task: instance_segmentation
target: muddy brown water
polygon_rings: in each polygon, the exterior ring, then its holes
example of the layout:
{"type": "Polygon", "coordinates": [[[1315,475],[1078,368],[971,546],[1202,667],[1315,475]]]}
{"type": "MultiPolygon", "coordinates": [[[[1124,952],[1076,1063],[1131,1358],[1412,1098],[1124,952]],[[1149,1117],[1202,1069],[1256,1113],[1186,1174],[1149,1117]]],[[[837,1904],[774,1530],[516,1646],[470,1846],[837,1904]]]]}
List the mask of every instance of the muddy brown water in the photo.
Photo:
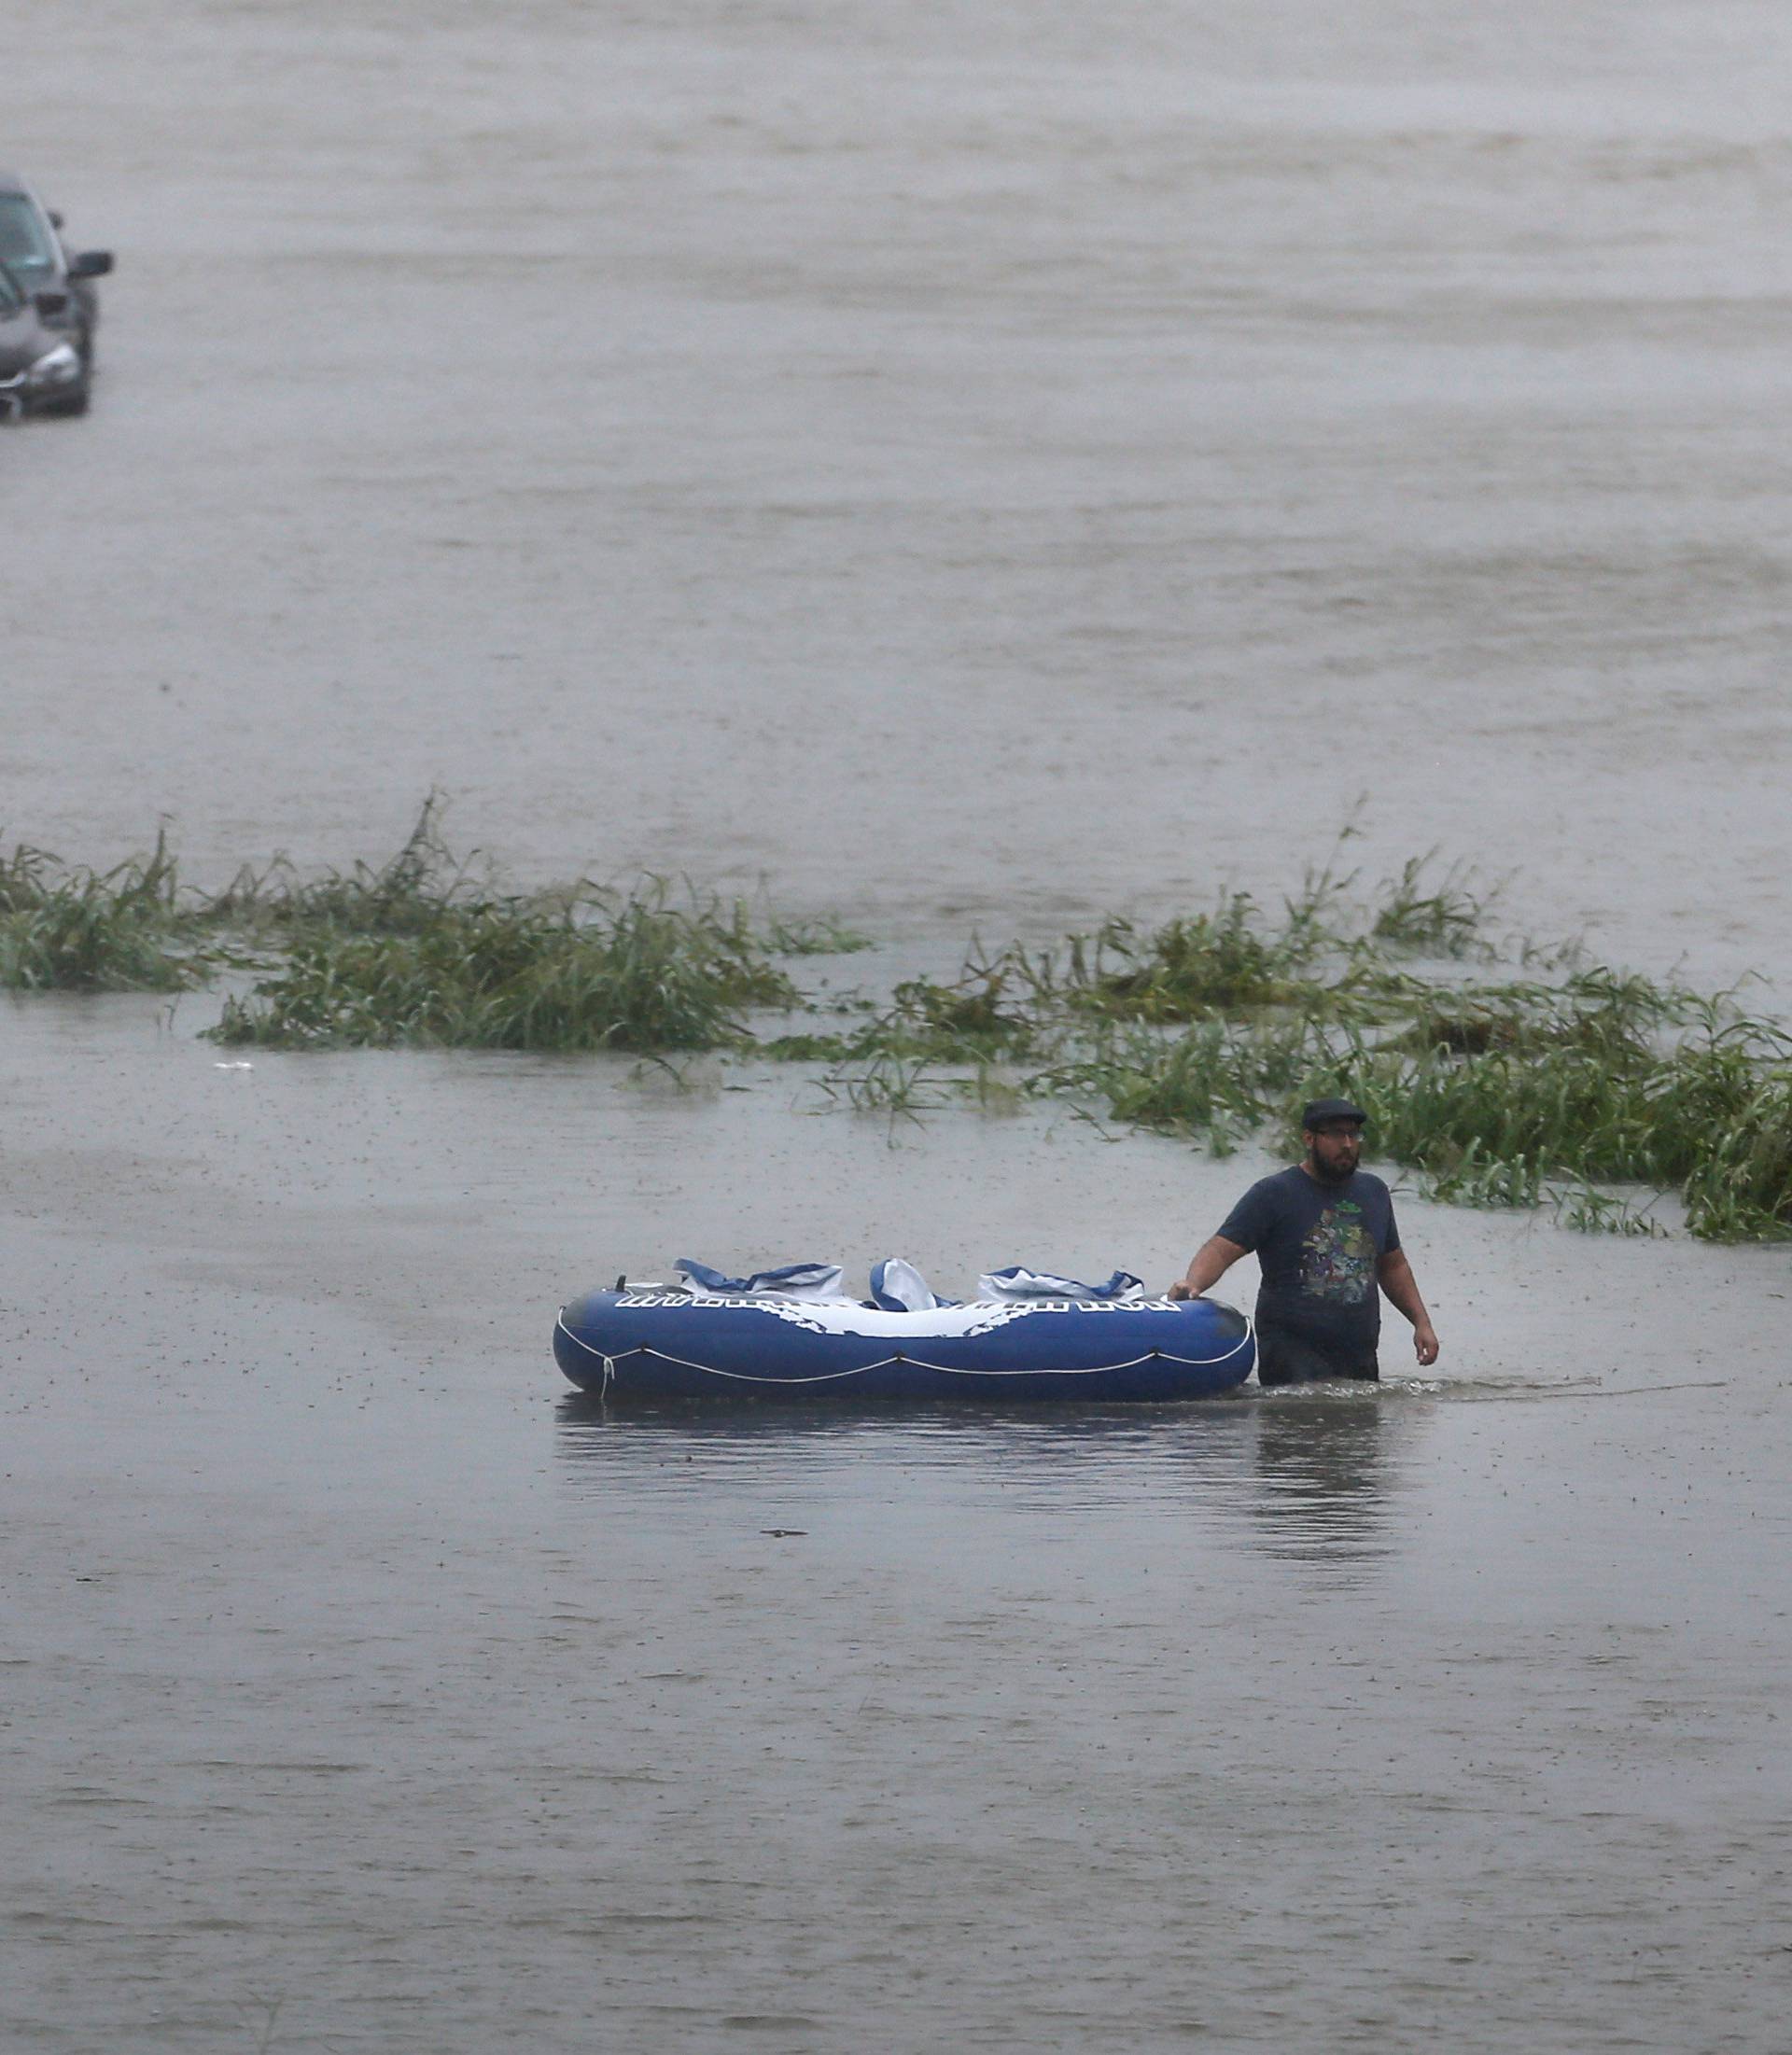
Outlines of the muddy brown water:
{"type": "MultiPolygon", "coordinates": [[[[1768,5],[1505,8],[833,8],[331,7],[106,1],[7,21],[0,155],[40,178],[80,242],[117,246],[92,415],[1,430],[4,834],[100,861],[141,846],[161,817],[198,875],[286,849],[305,863],[385,855],[433,784],[453,795],[449,830],[528,880],[653,866],[841,916],[944,961],[964,940],[1202,904],[1223,878],[1275,902],[1365,796],[1347,860],[1379,875],[1433,843],[1500,877],[1515,925],[1779,1001],[1785,894],[1787,301],[1791,50],[1768,5]]],[[[1370,1394],[1278,1394],[1149,1415],[609,1414],[565,1391],[547,1351],[554,1307],[620,1269],[903,1252],[949,1287],[1009,1259],[1169,1276],[1266,1161],[1107,1137],[1057,1108],[905,1129],[825,1112],[800,1072],[699,1067],[686,1093],[608,1062],[379,1055],[224,1061],[198,1000],[10,1002],[1,1012],[0,2045],[23,2050],[889,2048],[1782,2049],[1787,1967],[1788,1266],[1783,1251],[1601,1239],[1399,1200],[1447,1354],[1370,1394]]]]}

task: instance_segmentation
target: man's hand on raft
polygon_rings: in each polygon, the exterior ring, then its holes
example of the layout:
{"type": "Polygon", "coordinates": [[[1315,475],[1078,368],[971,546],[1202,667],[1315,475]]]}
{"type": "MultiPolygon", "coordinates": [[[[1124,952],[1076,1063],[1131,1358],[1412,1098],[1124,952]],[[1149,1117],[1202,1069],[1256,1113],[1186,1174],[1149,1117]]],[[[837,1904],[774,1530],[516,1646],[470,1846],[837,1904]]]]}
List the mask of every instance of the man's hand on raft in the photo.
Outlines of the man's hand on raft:
{"type": "Polygon", "coordinates": [[[1191,1290],[1185,1279],[1179,1279],[1169,1287],[1166,1295],[1171,1302],[1190,1300],[1202,1295],[1191,1290]]]}

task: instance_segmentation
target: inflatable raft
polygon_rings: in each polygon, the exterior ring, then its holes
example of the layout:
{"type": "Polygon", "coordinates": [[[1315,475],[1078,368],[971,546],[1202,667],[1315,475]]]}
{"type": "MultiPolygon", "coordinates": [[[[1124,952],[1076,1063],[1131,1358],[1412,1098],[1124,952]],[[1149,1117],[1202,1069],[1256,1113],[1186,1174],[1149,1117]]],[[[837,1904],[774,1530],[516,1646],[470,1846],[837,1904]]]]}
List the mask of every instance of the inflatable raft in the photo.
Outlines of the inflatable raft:
{"type": "Polygon", "coordinates": [[[893,1310],[846,1300],[806,1300],[760,1292],[702,1293],[645,1286],[592,1292],[562,1307],[553,1336],[555,1360],[572,1384],[607,1398],[652,1400],[849,1397],[862,1400],[1123,1403],[1172,1403],[1217,1394],[1244,1382],[1254,1363],[1254,1339],[1246,1316],[1216,1302],[1045,1296],[893,1310]]]}

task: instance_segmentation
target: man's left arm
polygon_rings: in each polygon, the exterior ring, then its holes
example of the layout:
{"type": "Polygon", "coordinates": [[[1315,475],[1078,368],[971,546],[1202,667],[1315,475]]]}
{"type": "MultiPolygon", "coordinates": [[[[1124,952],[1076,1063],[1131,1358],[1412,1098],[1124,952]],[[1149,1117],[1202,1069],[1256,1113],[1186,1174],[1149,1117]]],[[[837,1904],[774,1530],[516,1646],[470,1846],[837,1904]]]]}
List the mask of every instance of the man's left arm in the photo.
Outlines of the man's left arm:
{"type": "Polygon", "coordinates": [[[1441,1348],[1404,1250],[1396,1249],[1384,1253],[1378,1261],[1377,1275],[1381,1291],[1413,1326],[1415,1352],[1420,1365],[1428,1366],[1436,1361],[1441,1348]]]}

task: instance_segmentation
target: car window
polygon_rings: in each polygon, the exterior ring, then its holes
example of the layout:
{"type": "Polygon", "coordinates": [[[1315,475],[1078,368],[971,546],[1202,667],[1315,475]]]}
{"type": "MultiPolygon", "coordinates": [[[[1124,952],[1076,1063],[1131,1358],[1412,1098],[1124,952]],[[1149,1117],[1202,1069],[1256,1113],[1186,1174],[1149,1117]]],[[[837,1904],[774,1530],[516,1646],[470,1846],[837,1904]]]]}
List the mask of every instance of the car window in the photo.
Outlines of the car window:
{"type": "Polygon", "coordinates": [[[18,278],[49,274],[54,269],[54,254],[35,207],[22,194],[0,193],[0,264],[5,264],[18,278]]]}
{"type": "Polygon", "coordinates": [[[24,295],[7,268],[0,263],[0,318],[9,317],[18,314],[23,308],[25,301],[24,295]]]}

